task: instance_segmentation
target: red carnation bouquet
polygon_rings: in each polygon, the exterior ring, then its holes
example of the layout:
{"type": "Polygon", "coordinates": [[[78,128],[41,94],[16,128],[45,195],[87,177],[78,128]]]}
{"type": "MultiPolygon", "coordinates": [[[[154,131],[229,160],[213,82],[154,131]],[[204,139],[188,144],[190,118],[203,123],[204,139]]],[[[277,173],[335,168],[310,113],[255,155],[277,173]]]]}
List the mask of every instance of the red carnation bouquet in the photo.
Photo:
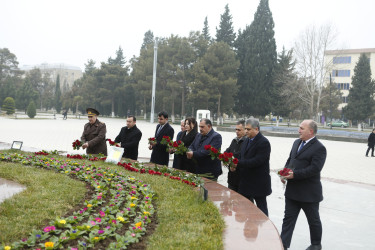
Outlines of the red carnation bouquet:
{"type": "Polygon", "coordinates": [[[163,137],[160,143],[163,145],[164,145],[168,146],[171,141],[171,138],[168,136],[163,136],[163,137]]]}
{"type": "Polygon", "coordinates": [[[106,139],[106,141],[108,141],[110,146],[120,147],[120,145],[114,141],[113,141],[110,139],[106,139]]]}
{"type": "Polygon", "coordinates": [[[153,145],[157,144],[156,138],[155,137],[151,137],[148,139],[148,143],[151,145],[153,145]]]}
{"type": "Polygon", "coordinates": [[[182,155],[185,154],[188,150],[189,149],[185,147],[183,142],[180,140],[177,141],[169,142],[167,151],[170,152],[175,152],[173,153],[178,154],[182,155]]]}
{"type": "Polygon", "coordinates": [[[215,148],[210,145],[206,145],[203,147],[207,150],[208,150],[212,160],[216,159],[217,158],[218,158],[221,153],[219,152],[221,151],[215,148]]]}
{"type": "Polygon", "coordinates": [[[225,152],[223,154],[219,154],[218,158],[223,164],[225,166],[229,168],[230,167],[234,167],[235,164],[238,164],[238,159],[234,157],[233,158],[233,153],[229,153],[225,152]]]}
{"type": "Polygon", "coordinates": [[[278,171],[278,175],[281,177],[283,177],[288,176],[290,171],[292,171],[292,170],[288,168],[284,168],[284,169],[278,171]]]}
{"type": "Polygon", "coordinates": [[[74,150],[78,150],[82,147],[83,143],[83,142],[77,139],[78,140],[73,141],[72,145],[73,149],[74,150]]]}

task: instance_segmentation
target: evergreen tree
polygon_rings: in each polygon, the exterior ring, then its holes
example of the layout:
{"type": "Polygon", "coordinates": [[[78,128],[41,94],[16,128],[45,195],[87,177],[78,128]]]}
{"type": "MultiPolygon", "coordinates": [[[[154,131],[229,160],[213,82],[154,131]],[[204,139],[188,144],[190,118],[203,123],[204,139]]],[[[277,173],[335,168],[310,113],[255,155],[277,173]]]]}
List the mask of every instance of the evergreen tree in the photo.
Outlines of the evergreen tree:
{"type": "Polygon", "coordinates": [[[10,115],[11,114],[15,113],[15,102],[13,98],[12,97],[9,97],[5,98],[5,99],[3,103],[2,110],[6,112],[6,114],[10,115]]]}
{"type": "Polygon", "coordinates": [[[28,106],[27,109],[27,114],[29,118],[34,118],[36,115],[36,107],[34,102],[32,101],[31,101],[28,106]]]}
{"type": "Polygon", "coordinates": [[[235,39],[236,39],[236,35],[234,31],[232,20],[232,15],[231,17],[229,9],[228,4],[225,7],[225,12],[221,15],[221,19],[220,23],[219,28],[220,29],[216,28],[216,41],[218,42],[222,41],[226,43],[231,47],[233,47],[235,39]]]}
{"type": "Polygon", "coordinates": [[[202,32],[202,34],[205,40],[206,39],[208,41],[212,40],[211,39],[210,33],[209,30],[208,21],[207,16],[205,17],[204,26],[202,32]]]}
{"type": "Polygon", "coordinates": [[[151,44],[154,44],[154,36],[152,31],[150,30],[148,30],[144,35],[143,43],[141,47],[141,51],[143,49],[147,49],[147,46],[151,44]]]}
{"type": "Polygon", "coordinates": [[[85,72],[86,74],[90,74],[96,69],[95,66],[96,62],[94,60],[90,59],[89,59],[85,65],[85,72]]]}
{"type": "Polygon", "coordinates": [[[271,105],[273,82],[273,76],[277,61],[276,43],[274,37],[274,24],[271,11],[269,10],[268,0],[261,0],[258,7],[251,25],[247,27],[242,33],[237,44],[240,63],[238,78],[239,91],[236,105],[236,109],[240,114],[257,115],[265,115],[271,112],[271,105]]]}
{"type": "Polygon", "coordinates": [[[121,49],[121,45],[118,50],[116,52],[116,57],[117,58],[113,59],[110,57],[108,60],[108,64],[111,65],[119,65],[120,67],[124,67],[126,63],[125,56],[124,58],[122,47],[121,49]]]}
{"type": "Polygon", "coordinates": [[[55,108],[57,113],[60,113],[62,105],[61,101],[61,97],[60,80],[60,75],[57,75],[55,91],[55,96],[54,101],[55,99],[55,108]]]}
{"type": "Polygon", "coordinates": [[[344,113],[348,119],[353,120],[357,120],[362,121],[370,117],[373,112],[373,108],[375,104],[374,97],[374,93],[375,89],[374,80],[371,79],[371,71],[369,59],[365,54],[361,54],[359,59],[354,69],[354,74],[352,78],[351,89],[350,87],[348,98],[348,105],[343,109],[344,113]]]}

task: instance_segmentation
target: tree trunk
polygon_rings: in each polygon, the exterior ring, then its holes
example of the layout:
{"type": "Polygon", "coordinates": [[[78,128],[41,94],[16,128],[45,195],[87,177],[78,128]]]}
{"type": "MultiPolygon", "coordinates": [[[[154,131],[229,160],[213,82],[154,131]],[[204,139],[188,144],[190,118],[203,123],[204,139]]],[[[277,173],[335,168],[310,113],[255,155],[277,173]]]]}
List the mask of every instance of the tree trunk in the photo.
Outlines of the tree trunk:
{"type": "Polygon", "coordinates": [[[218,103],[217,118],[217,125],[220,125],[221,112],[220,111],[221,97],[220,93],[218,99],[218,103]]]}
{"type": "Polygon", "coordinates": [[[181,102],[182,100],[181,107],[181,117],[185,117],[185,88],[186,82],[184,78],[183,83],[181,97],[181,102]]]}

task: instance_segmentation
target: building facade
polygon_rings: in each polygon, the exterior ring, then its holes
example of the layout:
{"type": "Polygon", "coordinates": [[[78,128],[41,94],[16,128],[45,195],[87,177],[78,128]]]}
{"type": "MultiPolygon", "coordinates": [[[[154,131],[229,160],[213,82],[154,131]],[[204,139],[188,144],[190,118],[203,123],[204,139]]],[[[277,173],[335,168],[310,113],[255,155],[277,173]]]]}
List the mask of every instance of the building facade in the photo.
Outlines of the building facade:
{"type": "Polygon", "coordinates": [[[359,59],[360,55],[364,53],[369,59],[371,68],[372,78],[374,78],[375,74],[375,48],[368,48],[366,49],[359,49],[337,50],[329,50],[325,51],[325,59],[326,65],[329,65],[330,71],[332,78],[332,84],[336,87],[341,90],[342,94],[342,102],[338,108],[340,110],[347,105],[348,99],[349,91],[351,87],[352,76],[354,75],[354,69],[359,59]]]}
{"type": "Polygon", "coordinates": [[[25,65],[20,68],[21,70],[28,71],[37,68],[41,70],[42,76],[45,74],[49,74],[50,77],[52,82],[56,83],[57,75],[60,75],[60,87],[62,92],[64,92],[70,89],[73,85],[75,80],[79,79],[83,76],[82,70],[78,67],[65,64],[52,64],[42,63],[44,64],[36,65],[25,65]]]}

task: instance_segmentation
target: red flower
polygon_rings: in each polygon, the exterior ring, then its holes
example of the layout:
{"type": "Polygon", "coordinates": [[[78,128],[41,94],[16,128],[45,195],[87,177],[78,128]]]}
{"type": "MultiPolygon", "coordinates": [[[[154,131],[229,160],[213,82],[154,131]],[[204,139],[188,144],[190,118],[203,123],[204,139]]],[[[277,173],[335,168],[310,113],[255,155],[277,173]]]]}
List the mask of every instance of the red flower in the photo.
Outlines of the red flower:
{"type": "Polygon", "coordinates": [[[173,147],[178,147],[179,145],[179,143],[175,142],[173,143],[173,147]]]}
{"type": "Polygon", "coordinates": [[[237,158],[234,158],[233,161],[234,164],[238,164],[238,162],[239,162],[237,158]]]}
{"type": "Polygon", "coordinates": [[[288,168],[284,168],[284,169],[278,171],[278,175],[281,176],[288,176],[290,171],[292,170],[288,168]]]}
{"type": "Polygon", "coordinates": [[[205,150],[209,150],[211,147],[211,145],[206,145],[204,146],[205,150]]]}

